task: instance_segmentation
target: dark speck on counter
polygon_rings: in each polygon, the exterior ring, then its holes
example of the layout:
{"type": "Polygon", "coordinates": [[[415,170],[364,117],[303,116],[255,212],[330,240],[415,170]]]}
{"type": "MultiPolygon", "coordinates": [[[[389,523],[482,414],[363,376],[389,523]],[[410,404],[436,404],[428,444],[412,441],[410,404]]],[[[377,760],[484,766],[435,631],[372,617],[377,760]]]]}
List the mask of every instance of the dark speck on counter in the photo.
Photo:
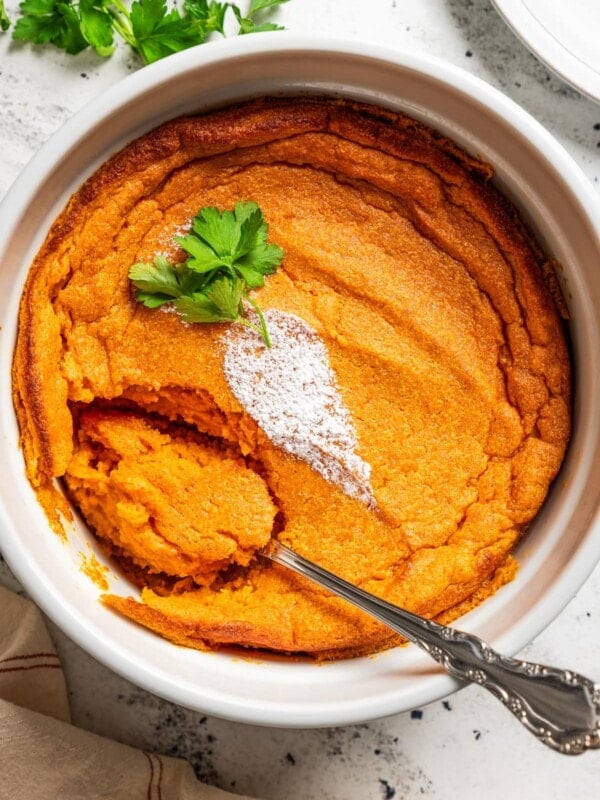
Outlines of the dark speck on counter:
{"type": "Polygon", "coordinates": [[[383,779],[378,779],[382,790],[382,797],[386,800],[390,800],[395,797],[396,793],[396,789],[392,786],[387,781],[383,779]]]}

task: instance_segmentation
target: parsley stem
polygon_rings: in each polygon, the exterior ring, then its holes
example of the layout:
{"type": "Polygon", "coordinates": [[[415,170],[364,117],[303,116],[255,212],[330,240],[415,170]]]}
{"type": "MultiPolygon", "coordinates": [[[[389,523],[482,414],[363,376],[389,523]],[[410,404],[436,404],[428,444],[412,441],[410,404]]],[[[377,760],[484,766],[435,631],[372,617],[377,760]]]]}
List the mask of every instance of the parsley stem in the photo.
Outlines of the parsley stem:
{"type": "Polygon", "coordinates": [[[130,13],[126,6],[119,0],[111,0],[111,5],[115,6],[120,13],[126,17],[129,18],[130,13]]]}
{"type": "Polygon", "coordinates": [[[253,323],[242,317],[239,317],[236,321],[248,328],[252,329],[256,333],[263,338],[267,347],[271,347],[270,340],[267,342],[268,334],[265,338],[265,332],[262,327],[253,323]]]}
{"type": "Polygon", "coordinates": [[[261,334],[264,340],[267,347],[270,348],[272,347],[272,342],[269,335],[267,327],[265,318],[263,313],[259,306],[246,294],[246,298],[257,314],[259,318],[260,322],[260,327],[254,326],[261,334]]]}
{"type": "Polygon", "coordinates": [[[137,52],[138,50],[138,43],[136,38],[133,33],[128,10],[119,0],[111,0],[111,5],[116,8],[107,7],[107,9],[112,21],[113,28],[121,37],[126,42],[137,52]]]}

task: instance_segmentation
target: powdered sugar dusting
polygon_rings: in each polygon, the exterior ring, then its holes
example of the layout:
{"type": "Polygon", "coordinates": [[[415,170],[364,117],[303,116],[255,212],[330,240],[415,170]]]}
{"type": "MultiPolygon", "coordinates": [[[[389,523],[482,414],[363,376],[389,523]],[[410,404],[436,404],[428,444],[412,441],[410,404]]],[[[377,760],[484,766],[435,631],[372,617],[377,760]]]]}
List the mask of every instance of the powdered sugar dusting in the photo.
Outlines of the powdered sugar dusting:
{"type": "Polygon", "coordinates": [[[371,467],[357,455],[358,442],[351,418],[337,387],[334,374],[330,367],[325,346],[314,330],[298,317],[278,310],[272,310],[264,313],[273,347],[269,349],[255,331],[234,325],[227,335],[224,365],[226,378],[235,396],[247,412],[260,426],[271,441],[287,452],[307,462],[327,480],[341,487],[345,493],[372,507],[375,503],[370,483],[371,467]]]}
{"type": "Polygon", "coordinates": [[[182,223],[168,233],[163,231],[157,243],[158,246],[164,248],[156,253],[165,258],[169,259],[176,238],[184,236],[190,233],[193,221],[192,218],[182,223]]]}

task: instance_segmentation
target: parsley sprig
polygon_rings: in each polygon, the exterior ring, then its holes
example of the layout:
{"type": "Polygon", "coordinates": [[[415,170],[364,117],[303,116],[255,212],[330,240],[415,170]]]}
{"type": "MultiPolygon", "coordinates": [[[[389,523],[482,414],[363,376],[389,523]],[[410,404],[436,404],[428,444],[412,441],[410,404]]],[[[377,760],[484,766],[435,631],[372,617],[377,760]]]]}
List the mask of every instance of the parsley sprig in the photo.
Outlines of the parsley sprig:
{"type": "Polygon", "coordinates": [[[136,300],[153,309],[170,303],[185,322],[212,323],[237,321],[260,334],[269,348],[271,343],[264,316],[260,308],[249,295],[250,290],[262,287],[266,276],[274,273],[281,262],[284,254],[282,248],[267,242],[268,226],[258,205],[253,202],[237,202],[234,209],[221,212],[216,207],[203,207],[193,219],[190,233],[174,239],[187,254],[186,261],[172,265],[163,256],[157,255],[152,263],[136,263],[130,268],[129,278],[136,287],[136,300]],[[249,320],[247,305],[254,310],[258,319],[258,325],[249,320]]]}
{"type": "MultiPolygon", "coordinates": [[[[183,12],[167,5],[167,0],[134,0],[129,9],[121,0],[23,0],[19,7],[21,14],[13,29],[13,39],[39,44],[51,44],[71,54],[76,54],[91,46],[100,57],[109,57],[115,50],[117,37],[125,41],[140,57],[145,65],[174,53],[204,42],[213,33],[225,34],[226,16],[230,10],[238,24],[238,34],[245,34],[269,30],[281,30],[280,26],[264,20],[265,14],[289,0],[252,0],[245,15],[236,4],[214,0],[183,0],[183,12]]],[[[6,31],[11,24],[4,7],[4,0],[0,0],[0,31],[6,31]]]]}

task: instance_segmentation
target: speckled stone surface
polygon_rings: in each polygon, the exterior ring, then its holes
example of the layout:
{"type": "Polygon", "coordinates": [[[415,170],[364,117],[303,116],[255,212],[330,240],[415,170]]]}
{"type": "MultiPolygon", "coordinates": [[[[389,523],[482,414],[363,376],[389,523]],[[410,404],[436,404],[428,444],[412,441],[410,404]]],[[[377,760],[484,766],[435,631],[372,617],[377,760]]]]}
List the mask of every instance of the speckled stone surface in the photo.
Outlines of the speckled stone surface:
{"type": "MultiPolygon", "coordinates": [[[[301,731],[250,727],[207,717],[168,703],[138,688],[104,668],[51,626],[67,675],[74,720],[80,726],[137,746],[189,759],[201,780],[237,792],[273,800],[383,800],[426,797],[498,800],[508,797],[530,800],[596,800],[600,794],[600,752],[569,759],[546,750],[524,732],[505,710],[478,688],[469,688],[430,706],[387,719],[345,728],[301,731]]],[[[530,112],[557,137],[600,191],[600,107],[575,92],[547,71],[510,32],[487,0],[293,0],[278,12],[279,21],[294,32],[356,37],[447,59],[493,84],[530,112]]],[[[87,53],[74,57],[19,45],[0,35],[0,199],[28,160],[58,127],[88,101],[140,66],[123,47],[106,63],[87,53]]],[[[521,653],[522,658],[569,666],[600,681],[600,567],[552,625],[521,653]]],[[[0,583],[21,589],[3,561],[0,565],[0,583]]],[[[6,0],[8,14],[15,16],[17,0],[6,0]]]]}

